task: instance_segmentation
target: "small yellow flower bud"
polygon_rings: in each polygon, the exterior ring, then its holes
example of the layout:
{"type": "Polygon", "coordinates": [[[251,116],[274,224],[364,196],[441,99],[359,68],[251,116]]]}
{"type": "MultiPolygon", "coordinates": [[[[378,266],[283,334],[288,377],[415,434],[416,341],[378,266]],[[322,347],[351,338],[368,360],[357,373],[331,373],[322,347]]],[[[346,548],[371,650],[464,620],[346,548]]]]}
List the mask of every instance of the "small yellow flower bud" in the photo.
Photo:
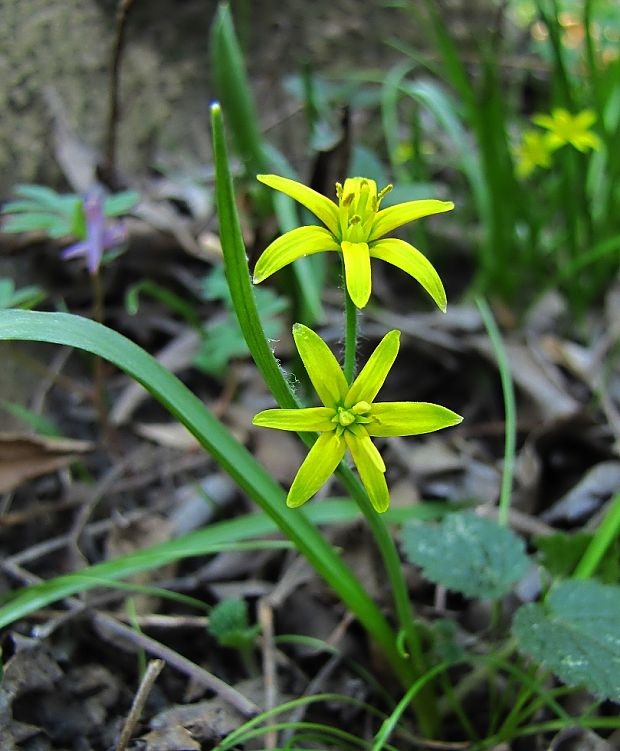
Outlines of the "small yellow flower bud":
{"type": "Polygon", "coordinates": [[[355,422],[355,415],[350,412],[352,411],[345,410],[340,407],[338,417],[339,423],[344,427],[350,426],[351,424],[355,422]]]}

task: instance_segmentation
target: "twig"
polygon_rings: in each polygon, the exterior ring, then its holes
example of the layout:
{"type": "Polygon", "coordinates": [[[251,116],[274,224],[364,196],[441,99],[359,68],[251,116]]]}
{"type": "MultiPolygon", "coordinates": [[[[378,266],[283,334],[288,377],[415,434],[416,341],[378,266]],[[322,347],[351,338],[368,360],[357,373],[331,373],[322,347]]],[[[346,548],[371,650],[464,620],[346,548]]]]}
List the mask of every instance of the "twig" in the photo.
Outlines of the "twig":
{"type": "MultiPolygon", "coordinates": [[[[216,693],[233,706],[245,717],[253,717],[260,713],[260,708],[231,686],[170,648],[151,638],[121,623],[110,615],[95,612],[90,615],[93,621],[105,637],[105,632],[118,636],[163,660],[201,685],[205,686],[216,693]]],[[[7,566],[5,561],[5,566],[11,574],[31,585],[43,583],[43,579],[15,564],[7,566]]],[[[71,610],[84,609],[84,603],[73,597],[67,597],[64,601],[71,610]]]]}
{"type": "MultiPolygon", "coordinates": [[[[258,606],[258,616],[262,634],[263,671],[265,690],[265,711],[275,708],[277,701],[277,688],[275,664],[275,656],[273,622],[273,609],[268,597],[260,599],[258,606]]],[[[277,731],[269,730],[265,735],[265,749],[276,749],[277,741],[277,731]]]]}
{"type": "Polygon", "coordinates": [[[137,692],[134,698],[130,711],[126,719],[118,742],[116,746],[116,751],[125,751],[137,723],[140,717],[149,694],[156,680],[165,664],[163,660],[155,659],[150,662],[145,672],[137,692]]]}
{"type": "Polygon", "coordinates": [[[212,674],[205,669],[197,665],[177,652],[146,635],[138,632],[103,613],[94,613],[92,617],[93,621],[101,630],[123,638],[147,652],[160,658],[201,685],[205,686],[219,695],[233,706],[245,717],[252,717],[260,713],[260,708],[234,688],[212,674]]]}
{"type": "Polygon", "coordinates": [[[111,60],[108,99],[108,111],[106,135],[105,156],[102,170],[106,181],[110,187],[114,187],[117,183],[116,159],[117,155],[117,129],[119,117],[119,87],[120,71],[125,39],[126,24],[129,13],[136,0],[119,0],[116,15],[116,33],[111,60]]]}

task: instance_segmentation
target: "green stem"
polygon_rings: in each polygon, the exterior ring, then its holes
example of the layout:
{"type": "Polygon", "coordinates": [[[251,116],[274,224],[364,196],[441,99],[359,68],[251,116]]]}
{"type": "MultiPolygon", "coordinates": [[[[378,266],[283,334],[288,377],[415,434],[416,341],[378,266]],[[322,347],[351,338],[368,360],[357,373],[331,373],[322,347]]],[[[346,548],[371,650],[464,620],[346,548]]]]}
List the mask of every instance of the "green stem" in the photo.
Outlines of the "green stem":
{"type": "MultiPolygon", "coordinates": [[[[373,508],[365,490],[349,467],[342,463],[336,473],[346,490],[357,503],[369,526],[381,555],[387,573],[399,623],[405,634],[405,638],[415,675],[419,677],[425,674],[426,668],[422,647],[417,628],[406,583],[404,577],[400,557],[392,536],[382,518],[373,508]]],[[[415,699],[414,706],[422,732],[431,738],[437,725],[436,701],[430,684],[426,684],[415,699]]]]}
{"type": "MultiPolygon", "coordinates": [[[[216,194],[226,275],[230,285],[233,305],[249,349],[268,387],[281,408],[294,408],[300,406],[276,361],[265,336],[254,302],[250,281],[246,255],[237,215],[225,141],[221,109],[215,103],[211,109],[217,184],[216,194]]],[[[407,642],[417,674],[422,675],[424,668],[421,646],[411,611],[409,599],[397,549],[384,523],[371,506],[366,492],[358,479],[349,468],[341,464],[338,475],[350,494],[358,503],[368,522],[381,553],[391,586],[399,621],[407,636],[407,642]]],[[[425,691],[414,699],[414,707],[423,732],[431,735],[435,725],[433,703],[425,691]]],[[[396,672],[402,680],[403,674],[407,675],[406,686],[414,679],[410,663],[401,657],[401,664],[396,672]]],[[[309,445],[313,443],[314,435],[301,434],[302,439],[309,445]]]]}
{"type": "MultiPolygon", "coordinates": [[[[94,371],[93,376],[95,392],[95,402],[102,436],[107,438],[109,429],[108,418],[108,413],[105,389],[105,380],[104,363],[103,359],[99,357],[95,357],[94,362],[94,371]]],[[[103,286],[101,278],[100,270],[96,269],[90,276],[91,280],[93,300],[92,314],[95,321],[100,324],[104,324],[105,318],[105,308],[103,286]]]]}
{"type": "Polygon", "coordinates": [[[508,524],[514,471],[516,440],[516,406],[514,390],[507,354],[498,328],[489,305],[482,297],[476,297],[476,303],[495,353],[499,370],[504,401],[505,417],[505,439],[503,468],[499,504],[498,519],[499,523],[505,526],[508,524]]]}
{"type": "Polygon", "coordinates": [[[342,266],[342,281],[344,290],[345,302],[345,336],[344,365],[343,369],[346,380],[350,384],[354,381],[356,369],[357,341],[358,331],[358,311],[349,294],[346,284],[346,274],[343,259],[342,266]]]}

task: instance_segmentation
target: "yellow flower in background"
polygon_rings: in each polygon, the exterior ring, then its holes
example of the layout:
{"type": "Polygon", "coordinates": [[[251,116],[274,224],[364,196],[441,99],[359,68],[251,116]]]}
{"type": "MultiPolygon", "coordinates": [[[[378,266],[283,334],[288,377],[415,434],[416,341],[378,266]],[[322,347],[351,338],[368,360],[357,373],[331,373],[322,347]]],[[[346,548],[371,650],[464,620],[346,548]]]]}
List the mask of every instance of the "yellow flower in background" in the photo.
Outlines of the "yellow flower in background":
{"type": "Polygon", "coordinates": [[[591,110],[587,109],[577,114],[573,115],[563,108],[557,108],[552,111],[551,115],[539,114],[532,117],[532,122],[548,130],[549,145],[554,149],[569,144],[581,152],[585,152],[590,149],[600,149],[601,141],[598,135],[590,130],[591,126],[596,122],[596,114],[591,110]]]}
{"type": "Polygon", "coordinates": [[[348,178],[343,185],[336,183],[337,203],[297,181],[274,175],[258,175],[256,179],[272,188],[281,191],[306,207],[322,221],[325,227],[313,226],[301,227],[284,234],[269,245],[258,260],[254,272],[254,283],[258,284],[286,265],[303,256],[324,251],[336,251],[343,254],[346,286],[351,299],[358,308],[366,307],[371,291],[371,258],[376,258],[395,265],[416,279],[431,296],[441,310],[445,312],[446,298],[443,285],[434,267],[422,253],[408,243],[396,238],[383,238],[386,234],[407,223],[423,217],[448,211],[454,208],[454,203],[431,199],[412,201],[381,209],[381,201],[393,186],[388,186],[378,192],[375,180],[363,178],[348,178]]]}
{"type": "Polygon", "coordinates": [[[515,155],[517,162],[516,169],[518,177],[527,178],[537,167],[548,168],[551,164],[551,154],[553,149],[549,141],[549,134],[534,130],[528,130],[523,133],[521,143],[514,150],[515,155]]]}
{"type": "Polygon", "coordinates": [[[297,409],[268,409],[256,415],[252,423],[258,426],[294,431],[318,431],[320,435],[302,464],[288,493],[287,502],[288,507],[298,507],[311,498],[324,484],[340,463],[348,449],[358,470],[362,482],[376,511],[383,513],[389,506],[389,493],[385,479],[385,463],[370,437],[405,436],[431,432],[460,423],[463,418],[445,407],[426,402],[373,402],[396,359],[399,348],[400,331],[392,330],[381,341],[353,383],[349,385],[336,359],[326,344],[315,332],[301,324],[294,324],[293,335],[299,354],[323,406],[297,409]]]}

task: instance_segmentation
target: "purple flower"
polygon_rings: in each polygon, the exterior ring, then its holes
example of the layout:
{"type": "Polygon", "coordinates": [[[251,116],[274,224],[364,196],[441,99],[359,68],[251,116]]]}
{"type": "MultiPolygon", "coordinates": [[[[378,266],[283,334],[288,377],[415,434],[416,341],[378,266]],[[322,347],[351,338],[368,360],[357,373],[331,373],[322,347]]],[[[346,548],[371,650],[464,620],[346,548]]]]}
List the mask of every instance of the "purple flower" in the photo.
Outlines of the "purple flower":
{"type": "Polygon", "coordinates": [[[85,257],[89,273],[93,275],[98,272],[104,251],[117,247],[127,240],[127,231],[125,225],[120,221],[112,222],[106,219],[103,209],[103,196],[101,192],[94,189],[85,196],[83,206],[86,222],[86,238],[64,249],[61,255],[64,260],[80,257],[85,257]]]}

